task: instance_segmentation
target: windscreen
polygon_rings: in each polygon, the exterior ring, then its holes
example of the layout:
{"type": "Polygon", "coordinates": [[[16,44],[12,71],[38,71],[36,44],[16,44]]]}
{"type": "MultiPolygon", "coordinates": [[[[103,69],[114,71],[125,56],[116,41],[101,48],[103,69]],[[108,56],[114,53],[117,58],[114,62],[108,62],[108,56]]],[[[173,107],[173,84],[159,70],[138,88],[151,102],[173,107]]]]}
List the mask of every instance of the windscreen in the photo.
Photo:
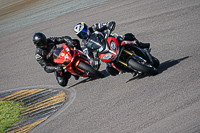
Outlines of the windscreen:
{"type": "Polygon", "coordinates": [[[100,33],[92,33],[90,39],[88,40],[87,47],[91,50],[96,52],[100,52],[104,50],[106,46],[106,40],[105,40],[103,35],[100,33]]]}
{"type": "Polygon", "coordinates": [[[56,49],[54,51],[54,59],[55,59],[59,56],[60,52],[64,49],[62,45],[58,45],[56,49]]]}

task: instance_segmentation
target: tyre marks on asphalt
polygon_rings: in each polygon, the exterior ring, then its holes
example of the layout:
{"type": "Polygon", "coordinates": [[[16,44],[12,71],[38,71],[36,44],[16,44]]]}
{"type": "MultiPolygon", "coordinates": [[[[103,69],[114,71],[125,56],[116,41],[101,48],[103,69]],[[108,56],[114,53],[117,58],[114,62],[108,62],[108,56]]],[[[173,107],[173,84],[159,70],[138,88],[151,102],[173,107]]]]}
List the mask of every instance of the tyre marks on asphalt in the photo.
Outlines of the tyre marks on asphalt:
{"type": "Polygon", "coordinates": [[[66,93],[60,90],[57,90],[45,88],[36,88],[32,89],[25,89],[17,91],[8,92],[2,93],[0,93],[0,100],[8,101],[13,100],[17,102],[22,102],[24,103],[24,107],[26,107],[26,110],[23,111],[23,116],[21,120],[13,124],[13,127],[11,127],[8,129],[8,133],[17,132],[28,132],[38,125],[46,120],[54,113],[60,108],[61,108],[66,101],[67,96],[66,93]]]}

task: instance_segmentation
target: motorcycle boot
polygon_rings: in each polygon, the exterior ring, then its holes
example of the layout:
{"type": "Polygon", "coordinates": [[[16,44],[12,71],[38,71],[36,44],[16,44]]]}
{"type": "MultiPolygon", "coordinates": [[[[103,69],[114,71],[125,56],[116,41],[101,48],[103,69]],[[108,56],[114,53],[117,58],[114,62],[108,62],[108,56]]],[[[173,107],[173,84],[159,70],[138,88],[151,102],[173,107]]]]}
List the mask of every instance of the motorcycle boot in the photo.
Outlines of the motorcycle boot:
{"type": "Polygon", "coordinates": [[[150,47],[150,43],[145,43],[139,42],[138,45],[139,47],[145,49],[143,48],[149,49],[150,47]]]}
{"type": "Polygon", "coordinates": [[[150,53],[151,50],[150,47],[150,43],[143,43],[137,40],[137,39],[134,34],[130,33],[126,33],[123,37],[124,40],[133,41],[136,43],[134,44],[143,49],[147,49],[150,53]]]}
{"type": "Polygon", "coordinates": [[[74,75],[73,75],[76,81],[77,80],[78,80],[80,76],[74,75]]]}
{"type": "Polygon", "coordinates": [[[145,49],[150,53],[151,52],[150,43],[145,43],[139,42],[137,43],[138,47],[139,47],[143,49],[145,49]]]}

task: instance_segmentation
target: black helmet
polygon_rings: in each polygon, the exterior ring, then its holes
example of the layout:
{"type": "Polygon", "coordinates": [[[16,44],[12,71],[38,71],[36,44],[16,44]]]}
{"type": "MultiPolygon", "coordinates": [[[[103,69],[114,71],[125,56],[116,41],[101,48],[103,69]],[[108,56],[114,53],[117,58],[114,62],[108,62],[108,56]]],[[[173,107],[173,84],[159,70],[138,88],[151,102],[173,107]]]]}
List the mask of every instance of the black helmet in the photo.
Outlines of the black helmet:
{"type": "Polygon", "coordinates": [[[33,42],[35,45],[35,46],[43,49],[47,47],[47,42],[46,37],[43,33],[37,32],[39,33],[35,33],[33,37],[33,42]]]}

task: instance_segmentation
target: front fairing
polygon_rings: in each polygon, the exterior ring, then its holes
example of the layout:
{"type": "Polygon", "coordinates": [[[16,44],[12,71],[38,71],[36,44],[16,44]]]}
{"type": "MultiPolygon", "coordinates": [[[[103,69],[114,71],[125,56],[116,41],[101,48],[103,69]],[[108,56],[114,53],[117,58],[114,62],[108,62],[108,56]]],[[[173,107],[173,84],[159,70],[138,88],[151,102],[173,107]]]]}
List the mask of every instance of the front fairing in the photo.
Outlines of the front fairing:
{"type": "Polygon", "coordinates": [[[75,51],[66,45],[65,44],[61,44],[59,45],[58,45],[56,49],[54,51],[54,62],[61,66],[63,66],[67,67],[73,62],[75,55],[75,51]]]}
{"type": "Polygon", "coordinates": [[[107,42],[109,49],[107,50],[105,50],[105,52],[100,53],[99,56],[102,61],[106,63],[112,62],[115,61],[119,54],[120,48],[119,44],[117,39],[113,37],[109,37],[107,38],[107,42]]]}
{"type": "Polygon", "coordinates": [[[91,51],[98,52],[102,52],[106,47],[106,39],[105,41],[104,37],[102,33],[93,32],[95,33],[92,33],[89,40],[88,39],[87,48],[91,51]]]}

